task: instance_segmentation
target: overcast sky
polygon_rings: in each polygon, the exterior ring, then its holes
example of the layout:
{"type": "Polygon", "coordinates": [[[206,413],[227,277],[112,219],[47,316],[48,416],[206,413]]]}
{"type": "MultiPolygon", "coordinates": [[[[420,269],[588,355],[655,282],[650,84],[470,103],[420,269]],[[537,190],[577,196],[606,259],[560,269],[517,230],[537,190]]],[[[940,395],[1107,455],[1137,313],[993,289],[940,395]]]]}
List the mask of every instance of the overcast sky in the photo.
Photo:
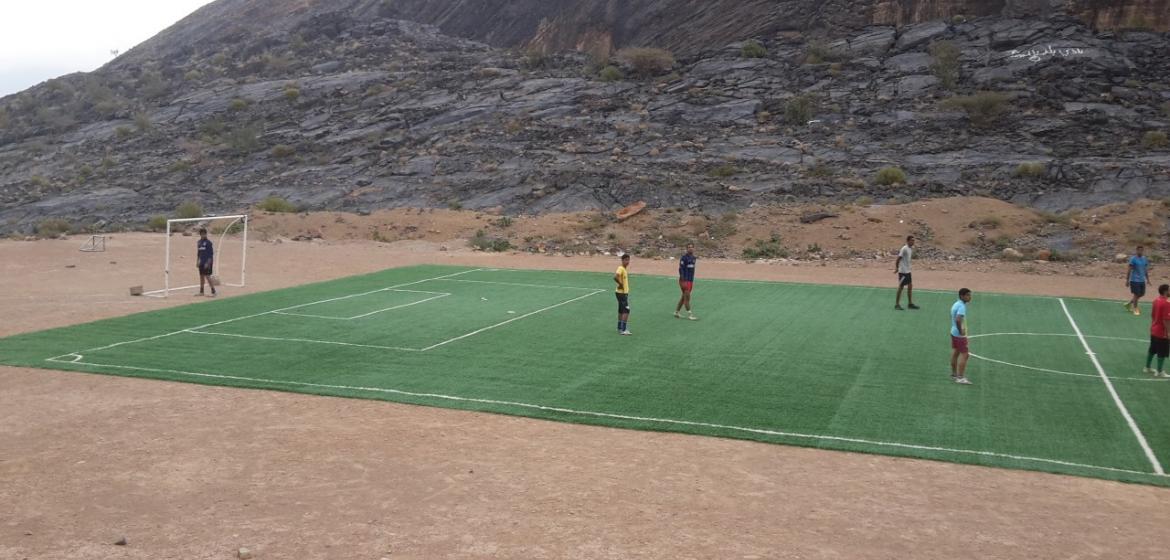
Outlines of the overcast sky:
{"type": "Polygon", "coordinates": [[[0,97],[20,91],[51,78],[74,72],[94,70],[112,59],[111,50],[126,51],[156,34],[212,0],[0,0],[0,97]]]}

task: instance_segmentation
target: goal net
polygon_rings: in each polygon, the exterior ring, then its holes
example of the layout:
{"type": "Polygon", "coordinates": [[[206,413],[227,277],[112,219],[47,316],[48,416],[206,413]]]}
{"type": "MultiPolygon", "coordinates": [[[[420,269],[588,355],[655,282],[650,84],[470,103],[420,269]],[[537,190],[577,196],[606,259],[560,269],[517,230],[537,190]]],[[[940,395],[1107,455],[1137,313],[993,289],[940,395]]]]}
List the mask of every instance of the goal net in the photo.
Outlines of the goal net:
{"type": "Polygon", "coordinates": [[[247,245],[249,218],[246,214],[245,215],[209,216],[200,218],[167,220],[164,272],[164,285],[162,289],[144,292],[143,296],[168,297],[171,292],[199,288],[199,276],[196,266],[196,236],[174,235],[187,233],[196,234],[200,228],[206,228],[214,250],[212,281],[225,286],[244,287],[246,279],[247,245]]]}

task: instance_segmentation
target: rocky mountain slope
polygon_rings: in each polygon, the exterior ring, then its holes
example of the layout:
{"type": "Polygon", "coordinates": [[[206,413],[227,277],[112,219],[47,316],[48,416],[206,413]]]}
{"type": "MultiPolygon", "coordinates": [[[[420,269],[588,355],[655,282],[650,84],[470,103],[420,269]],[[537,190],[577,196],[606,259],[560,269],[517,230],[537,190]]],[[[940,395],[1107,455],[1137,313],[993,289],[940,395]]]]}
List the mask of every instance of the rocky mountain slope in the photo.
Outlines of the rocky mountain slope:
{"type": "MultiPolygon", "coordinates": [[[[1170,43],[1165,33],[1093,30],[1107,9],[1086,20],[1058,11],[1042,17],[1003,17],[1029,6],[1048,14],[1051,2],[952,2],[947,5],[996,5],[992,16],[878,26],[872,12],[836,36],[775,26],[715,33],[731,42],[681,47],[673,65],[656,55],[644,62],[606,52],[545,54],[538,33],[490,25],[485,41],[528,48],[502,49],[396,17],[421,15],[456,32],[452,0],[413,5],[411,1],[220,0],[92,74],[67,76],[0,100],[0,231],[28,231],[45,218],[60,217],[95,227],[140,226],[151,215],[169,214],[183,201],[197,201],[208,212],[237,210],[274,195],[305,208],[356,211],[400,206],[498,208],[510,213],[610,209],[638,200],[705,213],[791,200],[901,200],[924,196],[983,195],[1054,210],[1146,197],[1170,197],[1170,158],[1165,134],[1170,128],[1170,43]]],[[[742,2],[741,6],[818,6],[826,14],[863,2],[742,2]]],[[[642,42],[644,36],[615,33],[613,43],[642,42]]],[[[901,12],[927,3],[893,2],[901,12]]],[[[602,3],[617,10],[648,3],[602,3]]],[[[699,22],[715,14],[702,9],[691,14],[699,22]]],[[[584,11],[595,2],[571,2],[584,11]]]]}

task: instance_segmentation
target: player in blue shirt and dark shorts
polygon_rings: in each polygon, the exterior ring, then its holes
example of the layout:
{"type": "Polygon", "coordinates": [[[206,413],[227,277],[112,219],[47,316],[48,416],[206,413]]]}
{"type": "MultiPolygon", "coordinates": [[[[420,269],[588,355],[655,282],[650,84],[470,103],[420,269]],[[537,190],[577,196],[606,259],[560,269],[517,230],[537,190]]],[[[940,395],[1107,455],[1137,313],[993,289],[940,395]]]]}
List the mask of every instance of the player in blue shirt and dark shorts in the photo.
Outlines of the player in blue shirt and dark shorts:
{"type": "Polygon", "coordinates": [[[1140,315],[1139,299],[1145,295],[1147,285],[1149,282],[1149,262],[1148,258],[1144,256],[1144,247],[1140,245],[1136,247],[1136,254],[1130,258],[1126,278],[1126,284],[1130,291],[1132,296],[1131,300],[1124,304],[1126,309],[1136,315],[1140,315]]]}
{"type": "Polygon", "coordinates": [[[681,319],[680,310],[685,306],[688,313],[688,320],[697,320],[692,311],[691,302],[691,296],[693,288],[697,258],[694,254],[694,243],[688,243],[686,247],[686,253],[680,258],[679,271],[679,283],[682,294],[675,311],[674,316],[681,319]]]}
{"type": "Polygon", "coordinates": [[[207,238],[207,230],[200,227],[199,232],[200,238],[197,243],[197,265],[200,277],[200,288],[197,295],[201,296],[204,295],[204,282],[210,287],[212,298],[217,295],[215,285],[212,279],[214,268],[214,249],[212,241],[207,238]]]}

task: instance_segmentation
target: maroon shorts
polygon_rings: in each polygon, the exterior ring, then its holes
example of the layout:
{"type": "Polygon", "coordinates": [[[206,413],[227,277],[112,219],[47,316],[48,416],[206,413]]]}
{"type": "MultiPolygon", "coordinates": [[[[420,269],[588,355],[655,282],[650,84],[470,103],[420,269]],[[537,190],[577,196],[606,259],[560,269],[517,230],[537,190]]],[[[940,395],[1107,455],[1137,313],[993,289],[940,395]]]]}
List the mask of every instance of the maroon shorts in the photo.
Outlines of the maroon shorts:
{"type": "Polygon", "coordinates": [[[688,293],[692,292],[694,283],[693,281],[688,281],[680,279],[679,284],[681,289],[684,293],[688,293]]]}
{"type": "Polygon", "coordinates": [[[952,343],[952,348],[962,353],[969,353],[968,345],[968,341],[967,337],[958,337],[951,335],[952,343]]]}

